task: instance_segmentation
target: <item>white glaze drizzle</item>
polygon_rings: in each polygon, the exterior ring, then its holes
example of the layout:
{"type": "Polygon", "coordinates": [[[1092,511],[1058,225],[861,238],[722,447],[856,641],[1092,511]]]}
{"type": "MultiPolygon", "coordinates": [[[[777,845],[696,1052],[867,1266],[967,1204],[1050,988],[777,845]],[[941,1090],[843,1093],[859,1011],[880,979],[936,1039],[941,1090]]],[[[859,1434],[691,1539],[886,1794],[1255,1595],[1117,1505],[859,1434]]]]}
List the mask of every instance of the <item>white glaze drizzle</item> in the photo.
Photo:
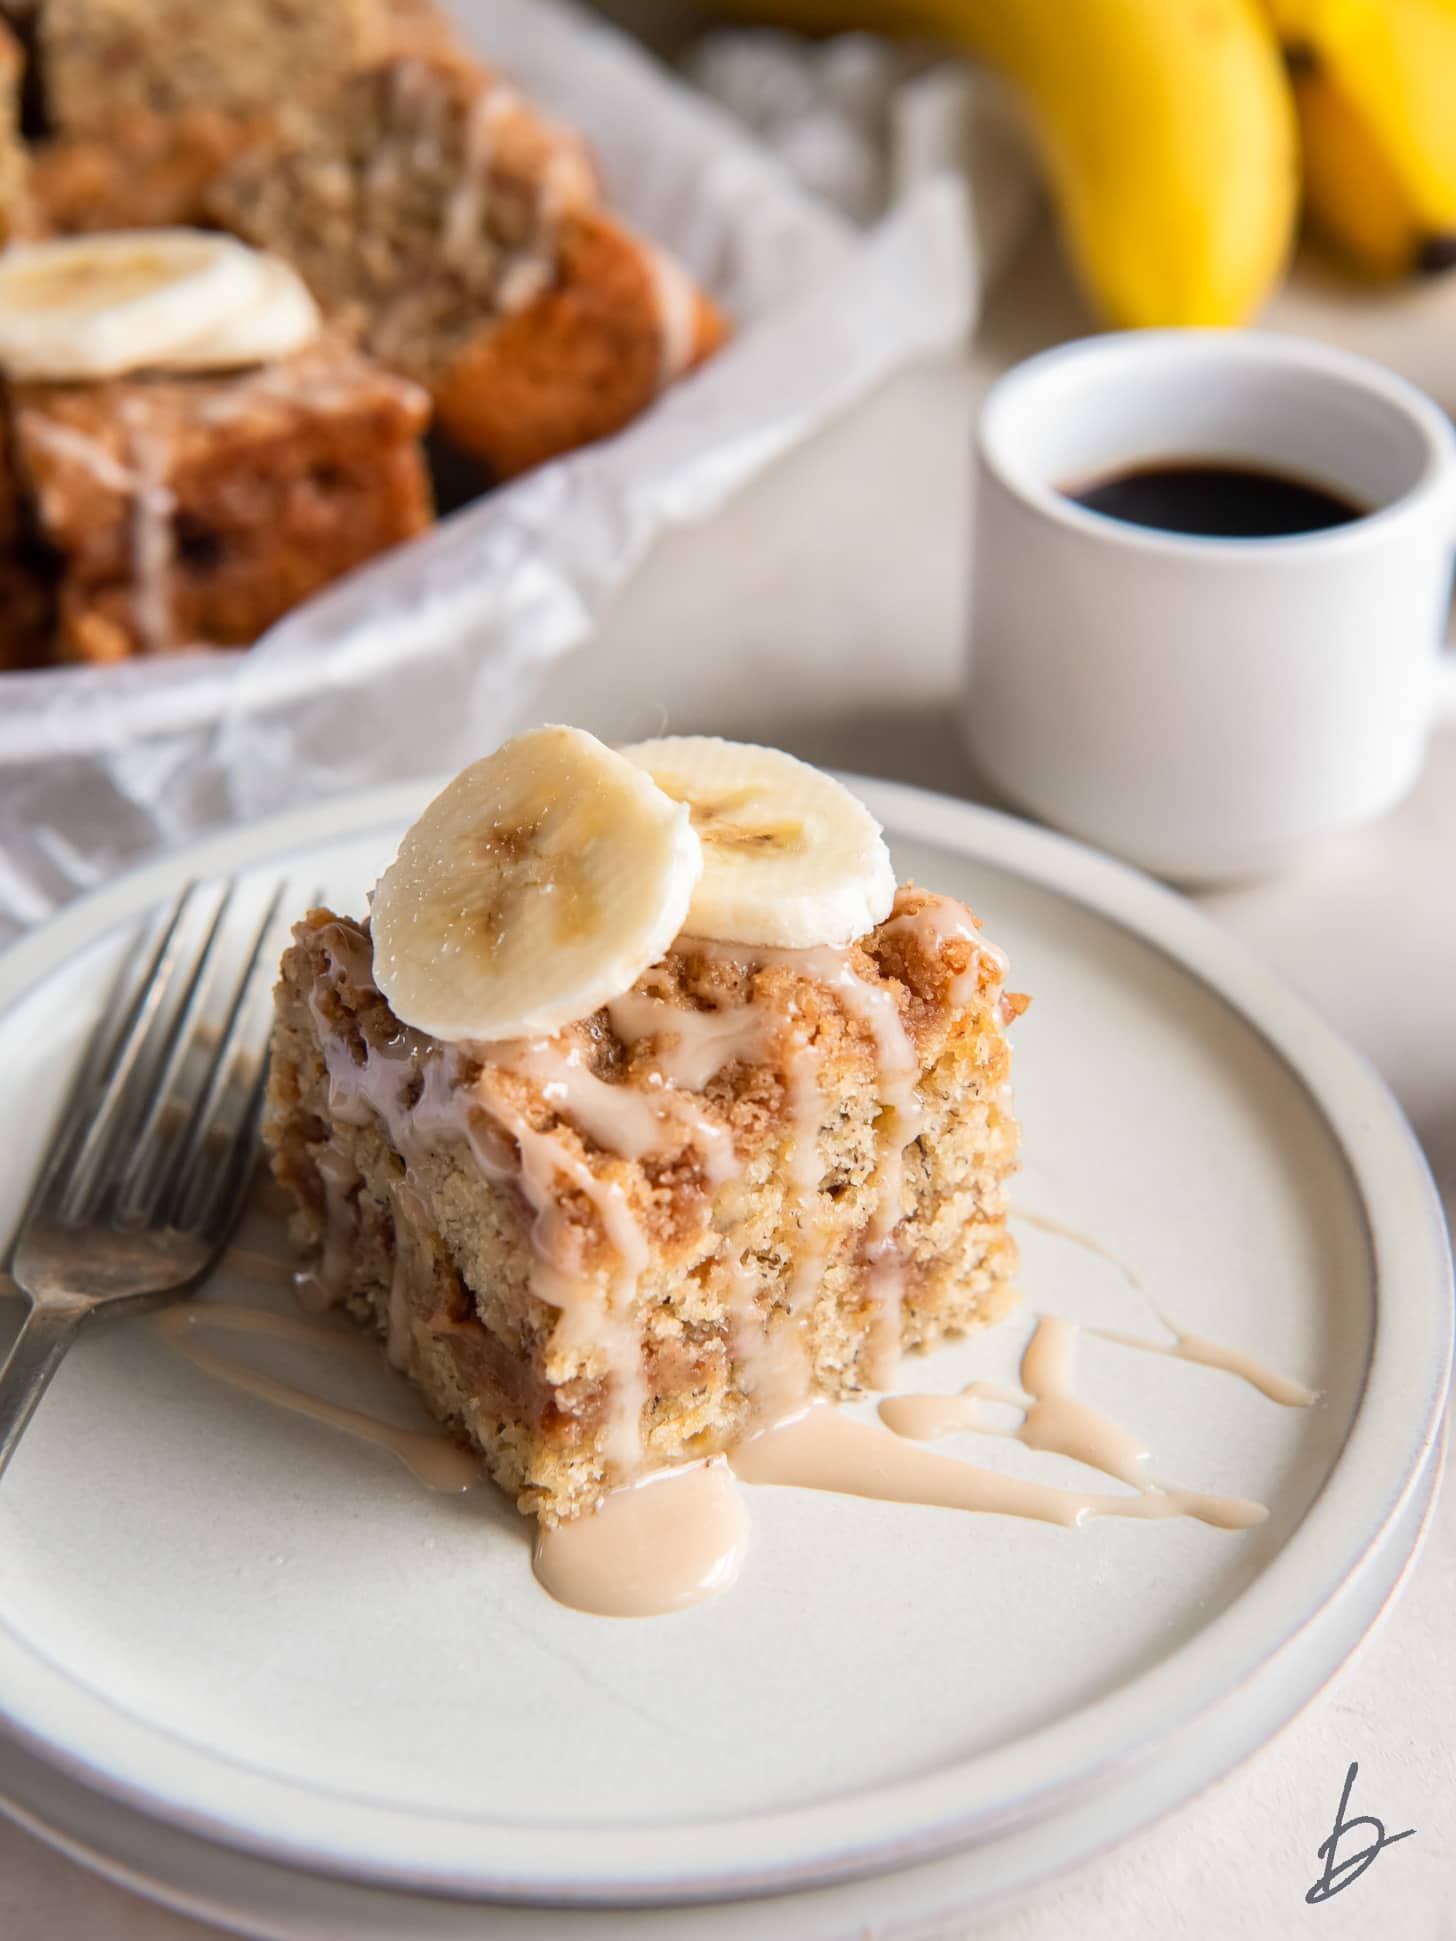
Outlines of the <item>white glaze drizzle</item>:
{"type": "Polygon", "coordinates": [[[1152,1298],[1138,1274],[1112,1249],[1083,1231],[1044,1214],[1017,1209],[1011,1217],[1038,1230],[1066,1241],[1112,1265],[1173,1337],[1166,1343],[1114,1330],[1090,1329],[1098,1337],[1121,1346],[1186,1361],[1237,1376],[1272,1401],[1288,1407],[1310,1407],[1320,1399],[1320,1392],[1280,1373],[1247,1351],[1232,1348],[1181,1328],[1152,1298]]]}
{"type": "Polygon", "coordinates": [[[628,1617],[667,1615],[715,1597],[737,1581],[751,1531],[747,1507],[727,1465],[720,1460],[652,1474],[606,1498],[599,1508],[565,1524],[539,1529],[534,1556],[535,1576],[554,1598],[572,1608],[597,1615],[628,1617]]]}
{"type": "Polygon", "coordinates": [[[846,964],[834,985],[850,1008],[869,1029],[876,1045],[879,1070],[878,1094],[883,1108],[877,1134],[876,1198],[865,1244],[868,1286],[877,1316],[862,1370],[870,1387],[885,1389],[893,1385],[899,1369],[906,1270],[903,1249],[895,1235],[904,1213],[905,1158],[923,1128],[924,1110],[918,1091],[919,1059],[889,986],[868,984],[846,964]]]}
{"type": "MultiPolygon", "coordinates": [[[[794,1229],[783,1310],[759,1312],[756,1289],[752,1312],[759,1325],[743,1328],[738,1378],[750,1405],[750,1420],[761,1423],[802,1405],[812,1389],[812,1363],[806,1329],[829,1249],[829,1238],[818,1206],[822,1167],[818,1141],[825,1103],[820,1082],[820,1052],[801,1030],[785,1052],[787,1067],[787,1133],[780,1163],[790,1187],[787,1212],[794,1229]]],[[[741,1302],[743,1277],[758,1278],[751,1263],[740,1254],[733,1269],[736,1299],[741,1302]]]]}
{"type": "Polygon", "coordinates": [[[532,252],[513,254],[502,266],[493,288],[493,305],[498,314],[504,317],[512,316],[526,309],[551,286],[554,276],[554,266],[548,255],[532,252]]]}
{"type": "Polygon", "coordinates": [[[170,576],[175,548],[173,521],[177,501],[168,483],[165,445],[144,429],[132,400],[125,401],[122,410],[136,482],[131,508],[134,591],[132,609],[143,654],[162,653],[173,644],[174,634],[170,576]]]}
{"type": "Polygon", "coordinates": [[[1318,1402],[1322,1393],[1278,1372],[1252,1354],[1199,1336],[1176,1331],[1173,1342],[1160,1342],[1111,1330],[1089,1330],[1101,1339],[1132,1349],[1184,1361],[1234,1375],[1280,1406],[1305,1408],[1318,1402]]]}
{"type": "Polygon", "coordinates": [[[552,139],[550,151],[536,176],[538,221],[545,227],[555,227],[571,210],[592,206],[598,199],[598,185],[593,165],[588,152],[575,132],[564,124],[538,115],[539,123],[552,139]]]}
{"type": "Polygon", "coordinates": [[[664,1155],[685,1145],[697,1149],[708,1181],[716,1187],[734,1176],[738,1170],[730,1128],[682,1092],[654,1074],[641,1086],[604,1080],[593,1071],[580,1044],[569,1044],[564,1050],[549,1039],[527,1041],[518,1049],[508,1050],[499,1061],[506,1068],[534,1080],[547,1102],[604,1150],[634,1161],[664,1155]]]}
{"type": "Polygon", "coordinates": [[[84,469],[105,489],[122,496],[129,496],[139,485],[137,474],[118,459],[98,440],[67,425],[32,412],[22,412],[22,422],[26,441],[50,449],[53,454],[84,469]]]}
{"type": "Polygon", "coordinates": [[[652,1064],[669,1085],[701,1093],[713,1079],[737,1063],[758,1063],[766,1054],[765,1019],[751,1004],[708,1010],[685,1010],[651,994],[632,990],[605,1006],[614,1033],[623,1044],[632,1047],[646,1040],[653,1040],[652,1064]]]}
{"type": "MultiPolygon", "coordinates": [[[[899,1361],[905,1270],[903,1253],[894,1235],[903,1214],[905,1154],[920,1132],[924,1114],[918,1091],[919,1060],[891,984],[871,982],[857,973],[850,950],[823,948],[799,951],[766,951],[762,961],[786,966],[823,984],[837,994],[849,1016],[867,1030],[875,1049],[880,1120],[878,1126],[873,1209],[862,1240],[864,1283],[876,1315],[860,1371],[870,1386],[885,1389],[894,1383],[899,1361]]],[[[805,1048],[793,1074],[795,1097],[791,1115],[797,1143],[789,1168],[800,1189],[805,1225],[811,1225],[820,1182],[815,1136],[823,1114],[817,1079],[818,1060],[805,1048]]],[[[816,1255],[812,1243],[797,1276],[799,1298],[790,1300],[791,1314],[801,1311],[813,1290],[802,1283],[822,1265],[823,1249],[816,1255]]],[[[897,919],[903,925],[915,925],[914,915],[897,919]]]]}
{"type": "Polygon", "coordinates": [[[317,1263],[296,1273],[293,1284],[301,1306],[312,1312],[322,1312],[341,1301],[351,1285],[352,1255],[357,1232],[357,1215],[354,1200],[361,1180],[349,1162],[332,1147],[321,1153],[317,1165],[325,1196],[322,1251],[317,1263]]]}
{"type": "Polygon", "coordinates": [[[609,1416],[602,1451],[623,1480],[636,1475],[642,1460],[641,1416],[646,1397],[642,1333],[636,1302],[639,1282],[651,1259],[649,1241],[621,1182],[601,1175],[554,1134],[535,1131],[522,1116],[508,1114],[503,1121],[516,1138],[520,1149],[520,1184],[533,1211],[534,1292],[560,1312],[553,1345],[606,1363],[609,1416]],[[562,1176],[592,1203],[615,1261],[604,1282],[585,1271],[582,1255],[584,1236],[564,1207],[559,1182],[562,1176]]]}
{"type": "Polygon", "coordinates": [[[1268,1514],[1262,1505],[1238,1498],[1205,1498],[1151,1489],[1123,1496],[1070,1491],[935,1454],[875,1424],[859,1421],[822,1402],[742,1443],[730,1457],[735,1473],[745,1482],[809,1488],[888,1501],[1026,1517],[1072,1527],[1093,1516],[1157,1520],[1187,1515],[1229,1530],[1252,1527],[1268,1514]]]}
{"type": "Polygon", "coordinates": [[[447,198],[441,229],[441,254],[446,262],[457,262],[480,246],[486,212],[490,174],[499,123],[519,106],[516,94],[501,81],[492,81],[482,88],[470,108],[465,126],[463,167],[447,198]]]}
{"type": "Polygon", "coordinates": [[[1053,1237],[1064,1240],[1114,1267],[1132,1290],[1152,1307],[1152,1301],[1142,1281],[1128,1264],[1114,1251],[1102,1242],[1074,1227],[1045,1214],[1027,1210],[1018,1206],[1012,1210],[1011,1219],[1053,1237]]]}
{"type": "Polygon", "coordinates": [[[211,1331],[261,1338],[347,1356],[362,1348],[372,1358],[377,1350],[368,1338],[299,1317],[243,1307],[188,1304],[169,1309],[151,1318],[158,1330],[203,1371],[237,1389],[359,1439],[388,1449],[423,1483],[435,1490],[456,1494],[482,1480],[479,1460],[441,1433],[408,1430],[351,1407],[338,1404],[225,1355],[199,1337],[211,1331]]]}
{"type": "Polygon", "coordinates": [[[972,949],[966,967],[952,982],[949,995],[951,1003],[957,1006],[968,1004],[977,992],[982,960],[993,966],[998,978],[1004,981],[1010,967],[1005,951],[985,937],[966,908],[947,898],[933,898],[916,911],[893,917],[883,926],[882,935],[887,939],[906,934],[914,935],[924,948],[927,942],[933,943],[938,951],[951,942],[967,943],[972,949]]]}
{"type": "Polygon", "coordinates": [[[1024,1353],[1021,1368],[1022,1392],[995,1384],[975,1381],[958,1395],[902,1395],[881,1402],[880,1418],[896,1435],[923,1442],[966,1430],[1016,1439],[1032,1449],[1073,1459],[1137,1490],[1165,1499],[1161,1508],[1136,1513],[1187,1516],[1225,1529],[1243,1528],[1264,1519],[1264,1509],[1246,1499],[1212,1495],[1154,1481],[1148,1472],[1149,1450],[1133,1432],[1076,1395],[1074,1374],[1076,1325],[1060,1315],[1040,1318],[1024,1353]],[[986,1422],[982,1404],[1015,1407],[1022,1412],[1020,1423],[1010,1429],[986,1422]]]}

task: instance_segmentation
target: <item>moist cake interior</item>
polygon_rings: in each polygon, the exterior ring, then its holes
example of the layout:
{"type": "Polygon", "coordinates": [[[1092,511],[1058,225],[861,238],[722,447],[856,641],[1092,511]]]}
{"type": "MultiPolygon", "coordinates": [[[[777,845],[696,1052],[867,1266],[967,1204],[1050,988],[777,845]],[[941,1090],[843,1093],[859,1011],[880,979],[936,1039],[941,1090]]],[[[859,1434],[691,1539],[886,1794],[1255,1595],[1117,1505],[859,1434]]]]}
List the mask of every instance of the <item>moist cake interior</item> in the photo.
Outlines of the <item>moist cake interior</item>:
{"type": "Polygon", "coordinates": [[[548,1523],[574,1516],[644,1472],[718,1453],[797,1405],[886,1385],[897,1354],[1002,1318],[1017,1300],[1005,1194],[1019,1139],[1010,1104],[1007,1026],[1026,1001],[1004,990],[1004,961],[959,903],[903,887],[889,919],[848,949],[756,950],[683,938],[623,996],[551,1038],[492,1045],[444,1044],[402,1025],[374,982],[368,929],[324,909],[308,915],[283,961],[266,1132],[275,1174],[295,1200],[294,1236],[311,1262],[301,1291],[375,1329],[434,1414],[480,1451],[495,1480],[548,1523]]]}

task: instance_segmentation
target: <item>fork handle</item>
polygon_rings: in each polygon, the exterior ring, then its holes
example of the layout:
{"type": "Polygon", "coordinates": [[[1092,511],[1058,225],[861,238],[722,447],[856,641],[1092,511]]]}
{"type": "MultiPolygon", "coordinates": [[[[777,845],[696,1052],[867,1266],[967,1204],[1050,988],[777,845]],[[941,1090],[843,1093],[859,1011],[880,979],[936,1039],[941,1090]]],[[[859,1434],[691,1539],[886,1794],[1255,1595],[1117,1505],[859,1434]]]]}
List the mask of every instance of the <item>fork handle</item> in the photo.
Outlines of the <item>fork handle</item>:
{"type": "Polygon", "coordinates": [[[41,1302],[32,1305],[0,1373],[0,1475],[4,1471],[35,1408],[66,1351],[92,1309],[89,1303],[41,1302]]]}

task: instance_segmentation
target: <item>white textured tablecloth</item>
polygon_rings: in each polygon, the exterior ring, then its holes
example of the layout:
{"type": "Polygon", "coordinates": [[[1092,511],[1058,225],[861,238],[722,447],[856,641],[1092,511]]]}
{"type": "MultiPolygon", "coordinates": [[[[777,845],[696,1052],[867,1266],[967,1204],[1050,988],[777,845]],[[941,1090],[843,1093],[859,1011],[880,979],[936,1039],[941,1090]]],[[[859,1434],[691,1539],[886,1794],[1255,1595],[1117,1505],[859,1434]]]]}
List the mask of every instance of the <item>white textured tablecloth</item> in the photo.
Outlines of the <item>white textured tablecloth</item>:
{"type": "MultiPolygon", "coordinates": [[[[1034,240],[995,295],[972,366],[914,371],[759,482],[707,527],[670,536],[620,599],[597,641],[554,674],[539,713],[617,736],[700,729],[779,741],[812,758],[962,794],[974,789],[953,728],[967,551],[967,452],[974,401],[997,367],[1085,325],[1044,237],[1034,240]]],[[[1456,1492],[1448,1490],[1406,1596],[1342,1677],[1270,1746],[1191,1805],[1012,1913],[950,1931],[988,1941],[1166,1941],[1210,1937],[1356,1941],[1386,1931],[1408,1941],[1456,1941],[1456,1492]],[[1306,1906],[1350,1761],[1361,1767],[1350,1811],[1379,1814],[1389,1829],[1416,1828],[1334,1900],[1306,1906]]],[[[1423,1138],[1449,1211],[1456,1217],[1456,720],[1439,730],[1423,784],[1381,826],[1329,845],[1280,877],[1202,899],[1212,914],[1269,956],[1386,1075],[1423,1138]]],[[[128,1897],[0,1822],[0,1941],[202,1941],[206,1929],[128,1897]]],[[[1456,287],[1413,303],[1338,304],[1308,281],[1280,306],[1288,322],[1378,350],[1456,402],[1456,287]]]]}

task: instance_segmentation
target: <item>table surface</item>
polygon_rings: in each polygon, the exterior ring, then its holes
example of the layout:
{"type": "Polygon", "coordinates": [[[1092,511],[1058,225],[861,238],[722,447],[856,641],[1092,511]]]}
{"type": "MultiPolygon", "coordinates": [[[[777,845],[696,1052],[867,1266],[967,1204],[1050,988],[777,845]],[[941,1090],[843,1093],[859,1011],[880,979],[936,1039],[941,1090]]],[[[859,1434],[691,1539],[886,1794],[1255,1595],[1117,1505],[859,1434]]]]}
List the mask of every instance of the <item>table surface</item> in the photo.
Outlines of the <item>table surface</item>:
{"type": "MultiPolygon", "coordinates": [[[[963,649],[970,437],[976,403],[992,375],[1019,356],[1088,327],[1045,235],[1035,235],[994,292],[972,356],[905,373],[857,412],[781,463],[710,524],[668,536],[623,594],[593,643],[555,671],[539,705],[540,719],[568,719],[613,739],[700,730],[780,743],[812,760],[970,796],[978,792],[953,726],[963,649]]],[[[1318,1929],[1322,1941],[1352,1941],[1391,1924],[1412,1941],[1456,1941],[1456,1658],[1449,1627],[1456,1596],[1456,1491],[1447,1490],[1405,1597],[1334,1684],[1267,1748],[1188,1807],[1009,1914],[949,1932],[991,1941],[1289,1936],[1318,1929]],[[1315,1909],[1305,1904],[1351,1760],[1361,1768],[1351,1807],[1416,1835],[1387,1851],[1346,1891],[1315,1909]]],[[[1413,795],[1379,825],[1325,846],[1277,877],[1200,896],[1204,908],[1272,960],[1386,1076],[1423,1141],[1449,1214],[1456,1210],[1456,718],[1438,726],[1425,775],[1413,795]]],[[[0,1936],[5,1941],[200,1941],[210,1930],[131,1898],[0,1822],[0,1936]]],[[[1276,308],[1275,320],[1375,350],[1456,403],[1456,287],[1392,302],[1348,297],[1309,274],[1276,308]]]]}

